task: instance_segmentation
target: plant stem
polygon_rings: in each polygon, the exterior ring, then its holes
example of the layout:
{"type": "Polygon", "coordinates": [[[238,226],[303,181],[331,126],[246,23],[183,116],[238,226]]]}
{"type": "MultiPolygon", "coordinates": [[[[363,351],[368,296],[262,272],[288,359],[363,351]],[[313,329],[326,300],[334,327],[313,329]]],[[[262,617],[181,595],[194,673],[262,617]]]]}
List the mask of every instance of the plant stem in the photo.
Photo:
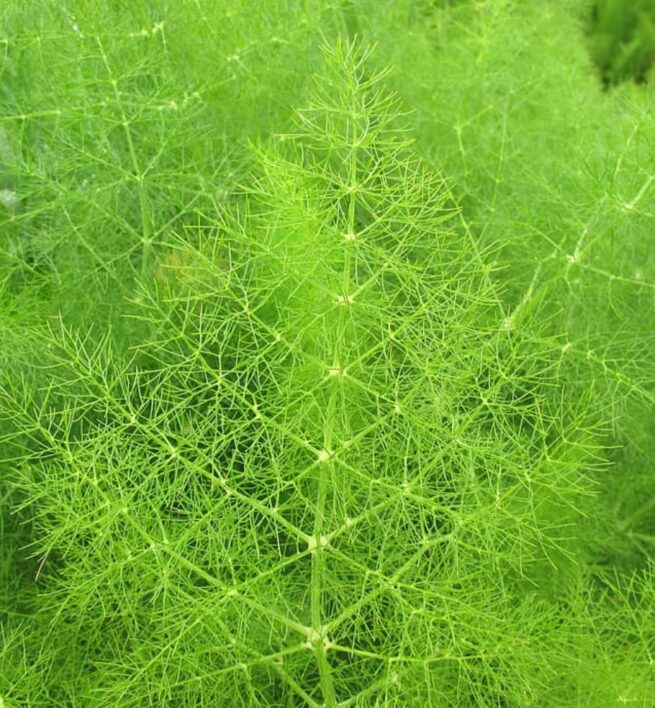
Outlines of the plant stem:
{"type": "MultiPolygon", "coordinates": [[[[314,649],[318,666],[322,693],[325,707],[330,708],[336,705],[336,700],[330,666],[327,656],[323,635],[322,596],[325,572],[324,568],[325,562],[322,541],[325,513],[325,507],[329,482],[331,481],[334,462],[329,459],[319,465],[317,504],[313,527],[313,533],[316,544],[312,554],[312,561],[310,587],[311,620],[314,642],[314,649]]],[[[337,390],[335,384],[331,382],[331,387],[324,432],[324,451],[331,450],[333,439],[333,426],[336,403],[337,390]]]]}
{"type": "MultiPolygon", "coordinates": [[[[329,458],[320,465],[318,482],[317,505],[313,528],[315,546],[312,558],[311,597],[311,616],[312,628],[315,638],[314,649],[318,666],[324,705],[329,708],[337,705],[330,665],[327,655],[324,632],[322,610],[322,598],[325,570],[325,558],[323,546],[323,534],[325,526],[325,508],[330,483],[333,479],[335,461],[329,458]]],[[[340,308],[331,356],[330,365],[342,367],[342,343],[344,338],[351,278],[351,255],[348,243],[344,256],[342,292],[344,306],[340,308]]],[[[349,200],[347,216],[347,234],[354,234],[356,209],[358,142],[356,120],[352,119],[352,147],[350,153],[349,178],[349,200]]],[[[334,440],[334,426],[340,389],[340,377],[334,377],[330,384],[330,390],[324,431],[323,448],[326,453],[331,453],[334,440]]],[[[353,116],[356,115],[356,106],[353,105],[353,116]]]]}
{"type": "Polygon", "coordinates": [[[132,178],[137,182],[142,236],[141,271],[141,277],[145,275],[149,262],[154,230],[154,226],[150,211],[144,183],[144,174],[140,167],[131,130],[118,85],[118,81],[114,76],[102,44],[98,38],[101,56],[107,72],[109,74],[115,100],[120,114],[121,122],[126,138],[132,170],[132,178]]]}

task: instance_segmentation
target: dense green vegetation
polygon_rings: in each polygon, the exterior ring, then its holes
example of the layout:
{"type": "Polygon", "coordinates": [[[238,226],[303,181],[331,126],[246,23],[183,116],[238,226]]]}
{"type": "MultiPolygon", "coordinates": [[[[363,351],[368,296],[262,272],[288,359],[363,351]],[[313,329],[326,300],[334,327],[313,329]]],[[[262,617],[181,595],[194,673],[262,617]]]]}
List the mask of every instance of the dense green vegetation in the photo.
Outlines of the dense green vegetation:
{"type": "Polygon", "coordinates": [[[655,96],[651,80],[655,41],[651,3],[569,0],[250,1],[162,0],[6,0],[0,17],[0,706],[653,706],[655,702],[655,96]]]}
{"type": "Polygon", "coordinates": [[[637,0],[628,3],[623,0],[598,0],[593,9],[590,31],[591,37],[592,55],[600,70],[604,82],[608,85],[631,79],[641,82],[646,81],[648,73],[655,59],[655,5],[648,0],[637,0]]]}

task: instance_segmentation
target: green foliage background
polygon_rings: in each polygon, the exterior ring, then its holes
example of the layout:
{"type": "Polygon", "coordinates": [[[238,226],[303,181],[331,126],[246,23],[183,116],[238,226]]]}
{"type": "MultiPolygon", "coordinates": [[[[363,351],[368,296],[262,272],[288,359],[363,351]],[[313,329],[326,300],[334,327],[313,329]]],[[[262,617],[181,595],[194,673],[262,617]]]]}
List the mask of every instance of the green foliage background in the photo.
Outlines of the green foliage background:
{"type": "Polygon", "coordinates": [[[655,246],[655,121],[653,12],[650,3],[500,0],[178,1],[7,0],[0,9],[0,700],[7,706],[334,706],[652,706],[655,702],[655,246]]]}

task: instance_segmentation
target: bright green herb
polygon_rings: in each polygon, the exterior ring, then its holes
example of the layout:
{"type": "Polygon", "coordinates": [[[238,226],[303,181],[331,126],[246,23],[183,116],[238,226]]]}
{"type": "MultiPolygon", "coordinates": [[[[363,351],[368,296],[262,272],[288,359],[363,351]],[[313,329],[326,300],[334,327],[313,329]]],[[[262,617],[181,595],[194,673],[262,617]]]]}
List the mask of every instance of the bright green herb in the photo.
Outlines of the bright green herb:
{"type": "Polygon", "coordinates": [[[101,3],[7,3],[0,12],[0,475],[0,703],[22,706],[299,705],[482,706],[651,706],[655,700],[652,549],[655,538],[653,404],[653,221],[652,96],[648,85],[625,84],[605,93],[589,52],[589,3],[570,0],[522,4],[502,1],[362,3],[214,3],[156,1],[114,7],[101,3]]]}

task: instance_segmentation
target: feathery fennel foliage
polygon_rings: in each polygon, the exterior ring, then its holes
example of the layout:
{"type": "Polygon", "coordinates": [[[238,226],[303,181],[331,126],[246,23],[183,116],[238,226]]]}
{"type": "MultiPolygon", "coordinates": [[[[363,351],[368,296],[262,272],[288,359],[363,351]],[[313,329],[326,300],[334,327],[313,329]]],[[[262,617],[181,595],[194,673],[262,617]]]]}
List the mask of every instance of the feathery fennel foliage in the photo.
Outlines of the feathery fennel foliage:
{"type": "Polygon", "coordinates": [[[653,589],[655,442],[653,431],[653,83],[617,83],[628,73],[642,73],[648,50],[648,15],[642,14],[627,44],[610,16],[617,3],[599,3],[598,28],[615,38],[599,47],[588,0],[422,0],[288,3],[145,0],[123,3],[6,0],[0,9],[0,700],[10,706],[221,705],[651,706],[655,703],[653,589]],[[346,41],[329,50],[309,101],[309,71],[319,64],[319,36],[336,30],[380,43],[371,56],[346,41]],[[414,111],[409,131],[389,90],[393,86],[414,111]],[[604,64],[609,92],[593,61],[604,64]],[[292,106],[306,105],[290,127],[292,106]]]}
{"type": "Polygon", "coordinates": [[[123,316],[137,279],[150,277],[173,232],[196,222],[196,211],[224,198],[249,157],[244,141],[282,125],[299,85],[283,75],[308,39],[301,27],[313,18],[312,8],[278,13],[266,4],[245,1],[216,7],[194,1],[114,3],[110,2],[5,2],[0,10],[0,230],[0,265],[7,295],[20,305],[85,326],[93,322],[112,322],[118,344],[140,333],[124,332],[128,321],[123,316]]]}
{"type": "Polygon", "coordinates": [[[414,159],[393,98],[380,87],[385,75],[369,71],[367,54],[346,42],[329,49],[309,106],[297,114],[296,129],[259,153],[256,170],[235,206],[202,215],[212,227],[182,230],[158,277],[142,284],[140,316],[148,335],[130,360],[115,352],[108,337],[97,342],[63,326],[35,333],[33,346],[41,350],[48,383],[37,387],[5,375],[2,399],[14,469],[10,486],[20,497],[21,515],[32,523],[30,551],[39,564],[35,592],[5,630],[3,681],[7,699],[32,705],[525,705],[538,702],[539,693],[567,658],[559,643],[574,640],[554,620],[561,588],[543,592],[531,577],[545,565],[575,579],[573,537],[578,507],[586,497],[597,444],[583,405],[559,400],[557,358],[518,327],[508,330],[492,274],[461,223],[446,181],[414,159]]]}
{"type": "Polygon", "coordinates": [[[418,108],[416,124],[427,159],[444,165],[459,186],[474,237],[500,246],[495,253],[507,284],[503,298],[509,313],[539,311],[550,318],[550,331],[561,336],[563,370],[574,387],[581,382],[593,390],[598,410],[613,426],[612,444],[620,448],[613,456],[617,464],[602,479],[601,492],[607,494],[609,508],[595,512],[615,538],[598,533],[600,556],[607,559],[608,545],[623,547],[612,559],[633,568],[652,555],[652,541],[636,540],[633,531],[653,538],[653,515],[634,507],[638,495],[648,499],[655,490],[652,420],[655,401],[653,339],[655,273],[652,244],[653,212],[653,94],[651,86],[627,84],[605,93],[589,56],[586,38],[587,4],[579,2],[549,2],[538,6],[480,2],[475,9],[462,6],[434,13],[430,31],[422,33],[401,3],[393,22],[409,22],[414,44],[397,42],[379,28],[380,37],[386,37],[385,53],[391,54],[402,78],[410,66],[415,80],[399,82],[406,100],[418,108]],[[441,72],[431,72],[432,61],[439,61],[441,72]],[[419,59],[431,54],[431,62],[419,59]],[[616,509],[617,496],[624,499],[616,509]]]}
{"type": "MultiPolygon", "coordinates": [[[[375,6],[360,7],[369,35],[380,39],[380,53],[398,67],[396,85],[407,103],[417,108],[415,125],[420,153],[452,174],[475,241],[495,244],[505,311],[529,316],[523,326],[539,320],[541,329],[560,337],[562,375],[574,390],[581,386],[592,391],[594,408],[612,427],[607,439],[611,464],[596,475],[598,496],[587,509],[588,526],[581,528],[578,543],[589,545],[588,561],[580,566],[587,590],[573,621],[581,637],[570,653],[581,658],[562,675],[552,705],[651,705],[655,691],[652,668],[655,634],[634,605],[648,605],[655,526],[652,499],[655,489],[653,325],[655,314],[653,254],[653,82],[637,85],[629,81],[605,92],[589,52],[590,4],[581,0],[519,3],[480,0],[475,3],[396,3],[390,16],[375,15],[375,6]]],[[[629,14],[638,4],[603,3],[629,14]]],[[[607,22],[604,28],[616,36],[621,30],[607,22]]]]}

